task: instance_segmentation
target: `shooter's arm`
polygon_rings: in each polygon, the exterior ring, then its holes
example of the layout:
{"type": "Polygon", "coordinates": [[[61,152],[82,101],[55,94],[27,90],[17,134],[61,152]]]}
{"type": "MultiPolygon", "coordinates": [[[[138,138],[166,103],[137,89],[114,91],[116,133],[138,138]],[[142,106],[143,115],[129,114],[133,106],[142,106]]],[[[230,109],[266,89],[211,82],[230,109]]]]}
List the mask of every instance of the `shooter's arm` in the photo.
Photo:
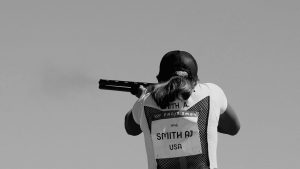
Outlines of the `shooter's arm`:
{"type": "Polygon", "coordinates": [[[231,135],[235,135],[239,132],[240,128],[240,123],[238,118],[235,112],[232,107],[228,104],[226,111],[220,115],[218,127],[218,132],[221,133],[231,135]]]}
{"type": "Polygon", "coordinates": [[[134,136],[135,136],[139,135],[142,131],[139,124],[136,123],[133,117],[132,111],[131,110],[126,114],[125,119],[125,129],[127,133],[128,134],[134,136]]]}

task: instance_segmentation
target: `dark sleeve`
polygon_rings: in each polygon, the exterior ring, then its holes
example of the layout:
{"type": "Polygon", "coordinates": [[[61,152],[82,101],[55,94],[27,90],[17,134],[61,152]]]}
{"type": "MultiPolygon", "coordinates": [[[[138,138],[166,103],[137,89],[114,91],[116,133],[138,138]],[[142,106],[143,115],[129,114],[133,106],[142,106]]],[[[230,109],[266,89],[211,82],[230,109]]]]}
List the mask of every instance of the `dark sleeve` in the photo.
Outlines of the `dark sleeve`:
{"type": "Polygon", "coordinates": [[[238,118],[235,112],[232,107],[228,104],[228,105],[225,112],[220,115],[218,127],[218,132],[225,134],[232,135],[232,136],[237,134],[239,132],[240,128],[240,123],[238,118]]]}
{"type": "Polygon", "coordinates": [[[125,119],[125,129],[127,133],[128,134],[133,136],[137,136],[138,135],[142,132],[139,124],[136,123],[133,117],[132,111],[130,111],[126,114],[125,119]]]}

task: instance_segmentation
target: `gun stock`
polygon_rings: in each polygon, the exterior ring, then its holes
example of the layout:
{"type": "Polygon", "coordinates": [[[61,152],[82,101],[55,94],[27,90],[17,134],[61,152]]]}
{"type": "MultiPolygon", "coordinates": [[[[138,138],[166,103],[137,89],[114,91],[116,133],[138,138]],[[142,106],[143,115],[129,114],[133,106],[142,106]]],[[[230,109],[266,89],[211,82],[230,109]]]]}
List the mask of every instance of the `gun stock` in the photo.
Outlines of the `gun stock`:
{"type": "Polygon", "coordinates": [[[108,90],[119,91],[128,92],[132,92],[130,93],[134,94],[136,93],[139,86],[142,85],[145,87],[148,87],[155,84],[156,83],[139,82],[128,81],[110,80],[104,79],[100,79],[99,84],[99,89],[108,90]]]}

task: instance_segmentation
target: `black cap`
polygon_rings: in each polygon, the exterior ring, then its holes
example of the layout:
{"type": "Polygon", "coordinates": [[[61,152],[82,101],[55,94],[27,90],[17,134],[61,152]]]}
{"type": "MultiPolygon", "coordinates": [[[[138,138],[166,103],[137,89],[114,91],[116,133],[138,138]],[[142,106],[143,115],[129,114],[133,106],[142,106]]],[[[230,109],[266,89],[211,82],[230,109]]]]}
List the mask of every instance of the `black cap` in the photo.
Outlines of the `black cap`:
{"type": "Polygon", "coordinates": [[[171,51],[165,54],[162,59],[160,63],[160,68],[159,73],[157,76],[158,81],[161,82],[167,81],[173,76],[177,75],[176,72],[179,71],[184,71],[188,73],[188,78],[192,80],[198,80],[197,71],[198,73],[198,68],[197,63],[193,56],[189,53],[185,51],[184,51],[174,50],[176,51],[171,51]]]}

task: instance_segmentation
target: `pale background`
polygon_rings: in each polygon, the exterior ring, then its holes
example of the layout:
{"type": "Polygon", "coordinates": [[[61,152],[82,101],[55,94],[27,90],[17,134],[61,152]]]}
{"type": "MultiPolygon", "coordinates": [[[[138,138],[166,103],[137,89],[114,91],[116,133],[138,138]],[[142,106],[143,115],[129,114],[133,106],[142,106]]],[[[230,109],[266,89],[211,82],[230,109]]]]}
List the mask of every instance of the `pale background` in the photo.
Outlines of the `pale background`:
{"type": "Polygon", "coordinates": [[[195,56],[199,65],[199,76],[202,82],[213,82],[222,87],[239,116],[242,126],[239,134],[233,137],[219,134],[218,161],[220,169],[267,169],[300,168],[299,157],[300,128],[297,123],[299,119],[300,83],[299,73],[300,53],[300,1],[263,0],[255,1],[186,1],[172,0],[142,1],[138,0],[114,1],[53,0],[49,1],[17,0],[4,1],[0,0],[0,169],[141,169],[147,166],[145,149],[142,135],[135,137],[127,136],[123,127],[125,114],[136,100],[130,93],[110,91],[102,91],[97,88],[99,78],[139,81],[155,82],[159,63],[163,54],[174,49],[186,50],[195,56]]]}

